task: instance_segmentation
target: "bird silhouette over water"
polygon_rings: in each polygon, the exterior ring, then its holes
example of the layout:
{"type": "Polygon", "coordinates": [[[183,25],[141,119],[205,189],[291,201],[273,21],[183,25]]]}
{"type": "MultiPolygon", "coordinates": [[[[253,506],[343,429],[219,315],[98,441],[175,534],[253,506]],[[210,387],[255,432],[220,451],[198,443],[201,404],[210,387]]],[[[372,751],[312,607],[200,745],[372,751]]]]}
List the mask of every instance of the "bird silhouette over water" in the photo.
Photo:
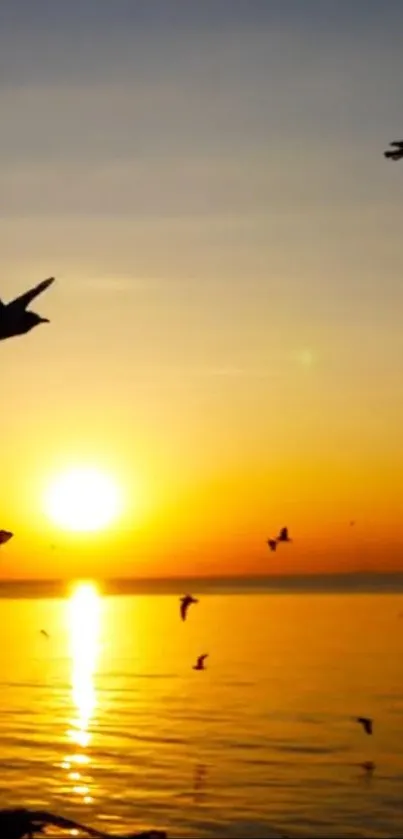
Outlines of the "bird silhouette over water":
{"type": "Polygon", "coordinates": [[[394,141],[389,144],[391,146],[395,149],[385,151],[384,154],[385,158],[387,158],[396,161],[400,160],[403,156],[403,140],[394,141]]]}
{"type": "Polygon", "coordinates": [[[373,731],[373,722],[371,718],[363,717],[357,717],[355,721],[361,725],[362,725],[363,729],[367,735],[372,735],[373,731]]]}
{"type": "Polygon", "coordinates": [[[269,539],[268,538],[267,543],[271,551],[276,551],[277,543],[277,539],[269,539]]]}
{"type": "Polygon", "coordinates": [[[33,299],[44,291],[53,283],[55,278],[51,277],[43,281],[36,286],[7,304],[0,301],[0,340],[5,339],[19,335],[25,334],[41,323],[49,323],[48,319],[42,317],[34,312],[27,310],[27,306],[31,303],[33,299]]]}
{"type": "Polygon", "coordinates": [[[209,654],[203,654],[203,655],[198,656],[196,665],[193,666],[193,669],[198,671],[206,669],[205,668],[204,662],[208,655],[209,654]]]}
{"type": "Polygon", "coordinates": [[[372,761],[365,761],[361,764],[361,768],[368,774],[372,774],[374,771],[376,767],[375,763],[372,761]]]}
{"type": "Polygon", "coordinates": [[[180,598],[180,611],[182,622],[186,620],[188,609],[191,604],[196,604],[200,602],[191,595],[188,594],[180,598]]]}
{"type": "Polygon", "coordinates": [[[290,542],[292,541],[289,536],[287,527],[282,527],[284,528],[281,528],[280,532],[277,538],[277,542],[290,542]]]}
{"type": "Polygon", "coordinates": [[[0,545],[4,544],[10,540],[13,537],[13,533],[9,531],[5,530],[0,530],[0,545]]]}

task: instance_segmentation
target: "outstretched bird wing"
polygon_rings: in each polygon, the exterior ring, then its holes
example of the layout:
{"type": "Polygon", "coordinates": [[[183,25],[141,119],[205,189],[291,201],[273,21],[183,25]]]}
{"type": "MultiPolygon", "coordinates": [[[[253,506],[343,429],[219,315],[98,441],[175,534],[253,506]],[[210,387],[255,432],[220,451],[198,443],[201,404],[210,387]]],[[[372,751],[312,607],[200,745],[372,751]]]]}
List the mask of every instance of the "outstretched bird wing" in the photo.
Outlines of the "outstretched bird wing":
{"type": "Polygon", "coordinates": [[[273,539],[266,540],[269,547],[272,551],[275,551],[277,546],[277,540],[273,539]]]}
{"type": "Polygon", "coordinates": [[[5,530],[0,530],[0,545],[5,543],[9,541],[12,537],[14,534],[10,532],[5,530]]]}
{"type": "Polygon", "coordinates": [[[181,598],[180,612],[182,620],[184,621],[186,619],[186,615],[189,603],[188,598],[187,596],[181,598]]]}
{"type": "Polygon", "coordinates": [[[8,304],[7,308],[26,309],[33,299],[44,291],[54,282],[55,278],[51,277],[43,281],[33,288],[16,298],[8,304]]]}
{"type": "Polygon", "coordinates": [[[288,528],[286,527],[281,528],[278,539],[279,538],[280,541],[287,541],[288,539],[288,528]]]}
{"type": "Polygon", "coordinates": [[[372,734],[373,726],[372,721],[370,718],[362,717],[357,717],[357,722],[361,724],[367,734],[372,734]]]}
{"type": "Polygon", "coordinates": [[[394,141],[390,143],[390,145],[401,149],[403,150],[403,140],[398,140],[400,141],[394,141]]]}
{"type": "MultiPolygon", "coordinates": [[[[77,822],[56,815],[45,811],[32,811],[22,808],[13,809],[0,810],[0,829],[4,837],[13,837],[13,839],[22,839],[27,835],[32,836],[38,832],[43,833],[47,826],[53,826],[58,828],[82,833],[94,839],[106,839],[110,835],[92,828],[87,827],[77,822]]],[[[166,839],[167,834],[164,831],[154,830],[138,833],[126,835],[126,839],[161,839],[166,839]]]]}
{"type": "Polygon", "coordinates": [[[202,654],[204,655],[200,655],[197,660],[198,664],[202,665],[204,662],[206,658],[207,660],[208,654],[202,654]]]}
{"type": "Polygon", "coordinates": [[[385,158],[390,159],[396,161],[400,160],[403,156],[403,148],[398,149],[400,150],[392,151],[385,151],[384,154],[385,158]]]}

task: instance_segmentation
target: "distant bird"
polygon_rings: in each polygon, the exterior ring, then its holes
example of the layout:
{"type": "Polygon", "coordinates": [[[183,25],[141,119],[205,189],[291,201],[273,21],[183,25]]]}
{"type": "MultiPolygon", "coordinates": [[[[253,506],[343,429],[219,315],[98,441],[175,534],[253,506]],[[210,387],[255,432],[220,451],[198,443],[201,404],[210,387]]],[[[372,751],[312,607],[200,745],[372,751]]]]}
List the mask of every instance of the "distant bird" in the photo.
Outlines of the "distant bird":
{"type": "Polygon", "coordinates": [[[267,543],[271,551],[276,551],[277,543],[277,539],[269,539],[268,538],[267,543]]]}
{"type": "Polygon", "coordinates": [[[372,761],[364,761],[361,765],[362,769],[369,774],[374,772],[375,768],[375,763],[372,761]]]}
{"type": "Polygon", "coordinates": [[[371,718],[361,717],[357,717],[356,722],[363,726],[362,727],[367,735],[372,735],[373,731],[373,722],[371,718]]]}
{"type": "Polygon", "coordinates": [[[13,533],[5,530],[0,530],[0,545],[3,544],[7,542],[13,537],[13,533]]]}
{"type": "Polygon", "coordinates": [[[46,630],[42,629],[41,628],[40,633],[41,635],[47,639],[51,638],[50,637],[49,633],[46,630]]]}
{"type": "Polygon", "coordinates": [[[0,299],[0,340],[6,339],[15,336],[25,334],[41,323],[49,323],[49,320],[27,309],[27,307],[35,297],[47,289],[53,283],[55,278],[51,277],[43,281],[33,288],[7,304],[4,304],[0,299]]]}
{"type": "Polygon", "coordinates": [[[384,152],[384,157],[396,161],[400,160],[403,156],[403,140],[399,141],[392,141],[389,145],[395,147],[395,150],[388,150],[384,152]]]}
{"type": "Polygon", "coordinates": [[[289,538],[288,529],[287,527],[283,527],[280,531],[279,535],[277,538],[277,542],[290,542],[293,541],[289,538]]]}
{"type": "Polygon", "coordinates": [[[351,520],[349,523],[350,527],[354,526],[356,522],[354,521],[356,520],[351,520]]]}
{"type": "Polygon", "coordinates": [[[203,670],[205,670],[204,662],[205,660],[208,656],[208,654],[203,654],[203,655],[198,656],[196,665],[193,666],[193,669],[198,671],[203,670]]]}
{"type": "Polygon", "coordinates": [[[181,602],[180,611],[182,621],[186,621],[187,613],[188,609],[191,604],[196,604],[200,602],[191,595],[187,594],[187,595],[180,598],[180,604],[181,602]]]}

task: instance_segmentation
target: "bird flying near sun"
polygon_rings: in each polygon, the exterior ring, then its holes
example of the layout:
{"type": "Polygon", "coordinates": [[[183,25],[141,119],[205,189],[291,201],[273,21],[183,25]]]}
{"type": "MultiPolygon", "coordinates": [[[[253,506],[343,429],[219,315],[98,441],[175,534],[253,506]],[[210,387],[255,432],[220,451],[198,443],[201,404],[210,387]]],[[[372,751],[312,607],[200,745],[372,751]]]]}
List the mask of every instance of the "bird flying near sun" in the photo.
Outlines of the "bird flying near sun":
{"type": "Polygon", "coordinates": [[[51,482],[45,496],[45,506],[47,514],[53,522],[66,530],[78,532],[86,532],[102,530],[112,523],[119,514],[121,507],[120,492],[112,477],[96,468],[84,467],[76,467],[64,472],[51,482]]]}

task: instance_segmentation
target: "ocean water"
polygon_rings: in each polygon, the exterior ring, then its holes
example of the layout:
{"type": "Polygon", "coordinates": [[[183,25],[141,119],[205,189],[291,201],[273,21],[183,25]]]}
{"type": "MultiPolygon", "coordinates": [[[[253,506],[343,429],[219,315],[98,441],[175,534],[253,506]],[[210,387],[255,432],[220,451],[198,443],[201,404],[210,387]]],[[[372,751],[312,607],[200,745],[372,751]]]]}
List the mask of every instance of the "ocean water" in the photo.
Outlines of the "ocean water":
{"type": "Polygon", "coordinates": [[[403,836],[403,597],[395,594],[312,594],[306,593],[203,595],[184,624],[179,619],[177,596],[103,596],[90,584],[79,584],[67,599],[0,599],[0,805],[45,808],[112,833],[151,827],[166,829],[171,837],[390,837],[403,836]],[[352,719],[359,714],[374,717],[374,736],[368,737],[352,719]],[[194,672],[192,666],[198,654],[209,653],[206,672],[194,672]],[[362,767],[367,760],[376,764],[373,773],[362,767]]]}

